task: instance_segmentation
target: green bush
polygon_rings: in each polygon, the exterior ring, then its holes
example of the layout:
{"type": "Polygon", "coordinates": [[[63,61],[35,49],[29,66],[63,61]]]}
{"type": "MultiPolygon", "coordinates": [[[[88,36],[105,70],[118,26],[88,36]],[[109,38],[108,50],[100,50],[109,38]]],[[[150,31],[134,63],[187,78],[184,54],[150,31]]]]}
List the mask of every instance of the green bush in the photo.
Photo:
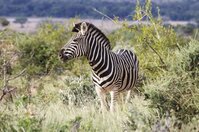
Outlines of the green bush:
{"type": "Polygon", "coordinates": [[[0,17],[0,22],[2,26],[8,26],[10,22],[5,18],[4,17],[0,17]]]}
{"type": "Polygon", "coordinates": [[[8,114],[0,113],[0,131],[5,131],[5,130],[9,131],[13,131],[12,124],[11,126],[10,122],[13,122],[12,117],[12,115],[8,114]]]}
{"type": "Polygon", "coordinates": [[[43,129],[42,128],[41,124],[42,126],[41,121],[43,120],[39,120],[35,117],[31,117],[25,116],[27,117],[22,118],[19,120],[18,121],[18,125],[17,125],[19,129],[18,131],[25,131],[29,132],[33,131],[35,132],[39,132],[43,129]]]}
{"type": "MultiPolygon", "coordinates": [[[[124,26],[123,28],[115,32],[110,36],[111,40],[114,44],[114,50],[117,49],[123,48],[128,49],[132,49],[137,55],[140,63],[140,71],[145,74],[145,76],[148,78],[160,76],[158,75],[167,69],[167,66],[165,58],[168,56],[168,52],[169,50],[171,54],[176,49],[178,48],[178,40],[181,38],[178,38],[175,32],[170,28],[166,28],[158,22],[156,22],[154,27],[154,25],[153,24],[147,25],[140,24],[131,26],[129,27],[124,26]]],[[[184,45],[183,41],[180,45],[184,45]]]]}
{"type": "Polygon", "coordinates": [[[25,17],[17,17],[14,22],[17,23],[21,24],[21,28],[25,27],[24,26],[23,24],[24,24],[29,20],[25,17]]]}
{"type": "Polygon", "coordinates": [[[83,106],[86,103],[90,103],[96,101],[96,95],[94,87],[92,83],[91,84],[91,79],[85,76],[75,77],[76,76],[71,76],[65,79],[65,83],[66,87],[60,91],[60,96],[62,101],[63,99],[63,103],[69,105],[83,106]]]}
{"type": "Polygon", "coordinates": [[[52,25],[47,23],[40,27],[39,31],[36,34],[28,36],[21,37],[18,45],[21,55],[19,60],[22,67],[27,68],[27,73],[32,76],[35,75],[46,75],[54,71],[58,73],[60,69],[64,69],[62,64],[58,57],[59,50],[60,50],[63,45],[67,42],[68,36],[70,36],[67,30],[63,25],[57,24],[52,25]],[[55,27],[54,25],[56,25],[56,29],[55,27]]]}
{"type": "Polygon", "coordinates": [[[21,55],[19,59],[19,63],[23,68],[27,68],[27,71],[28,75],[33,76],[37,76],[46,75],[51,73],[55,73],[60,74],[64,72],[64,70],[68,70],[72,71],[75,75],[81,75],[82,71],[77,67],[81,67],[82,66],[78,63],[83,63],[83,64],[87,63],[86,59],[83,59],[78,61],[74,60],[66,63],[62,63],[58,56],[60,50],[62,46],[66,45],[65,44],[71,36],[72,34],[70,25],[67,29],[65,26],[59,23],[52,23],[46,22],[48,23],[42,23],[36,33],[32,35],[20,36],[18,43],[18,48],[21,55]]]}
{"type": "Polygon", "coordinates": [[[0,131],[4,132],[7,131],[28,131],[26,132],[35,131],[41,131],[42,126],[41,125],[43,118],[38,117],[36,116],[32,116],[29,114],[27,112],[24,108],[25,107],[18,106],[20,107],[17,107],[13,105],[9,105],[9,108],[4,107],[4,105],[1,106],[5,109],[4,110],[3,112],[1,107],[0,112],[0,131]],[[13,111],[12,112],[12,113],[9,112],[13,111]]]}
{"type": "Polygon", "coordinates": [[[186,39],[183,39],[176,34],[172,27],[165,27],[158,13],[158,18],[153,17],[152,12],[151,2],[150,0],[146,0],[144,7],[140,5],[138,0],[137,3],[136,9],[133,18],[138,24],[130,25],[124,22],[122,25],[122,28],[114,32],[110,35],[110,39],[113,44],[114,49],[126,48],[127,49],[133,49],[137,55],[139,60],[140,70],[141,73],[145,74],[144,76],[149,79],[154,78],[158,76],[163,72],[167,70],[167,66],[166,62],[165,62],[168,55],[173,53],[178,47],[179,45],[182,46],[186,44],[186,39]],[[142,20],[146,20],[144,22],[140,21],[142,20]]]}
{"type": "Polygon", "coordinates": [[[152,107],[157,107],[159,110],[161,115],[162,114],[166,113],[166,111],[170,112],[174,114],[176,118],[186,123],[191,122],[192,118],[199,114],[199,88],[198,90],[199,82],[199,71],[198,67],[199,67],[198,63],[199,47],[199,42],[197,41],[191,41],[188,46],[182,47],[181,46],[180,50],[176,50],[173,55],[167,58],[168,70],[166,73],[154,80],[150,82],[144,87],[145,91],[149,96],[149,99],[153,101],[154,106],[152,107]]]}

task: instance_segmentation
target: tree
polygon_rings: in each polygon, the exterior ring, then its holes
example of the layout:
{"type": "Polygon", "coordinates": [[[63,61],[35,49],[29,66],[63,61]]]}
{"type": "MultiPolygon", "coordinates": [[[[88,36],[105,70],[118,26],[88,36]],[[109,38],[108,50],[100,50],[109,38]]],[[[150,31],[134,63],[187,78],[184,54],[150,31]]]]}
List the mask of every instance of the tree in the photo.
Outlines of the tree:
{"type": "Polygon", "coordinates": [[[25,23],[29,20],[25,17],[17,17],[14,22],[16,23],[20,23],[21,24],[21,28],[23,28],[25,23]]]}
{"type": "Polygon", "coordinates": [[[0,18],[0,22],[3,27],[8,26],[10,22],[6,19],[7,18],[2,17],[0,18]]]}

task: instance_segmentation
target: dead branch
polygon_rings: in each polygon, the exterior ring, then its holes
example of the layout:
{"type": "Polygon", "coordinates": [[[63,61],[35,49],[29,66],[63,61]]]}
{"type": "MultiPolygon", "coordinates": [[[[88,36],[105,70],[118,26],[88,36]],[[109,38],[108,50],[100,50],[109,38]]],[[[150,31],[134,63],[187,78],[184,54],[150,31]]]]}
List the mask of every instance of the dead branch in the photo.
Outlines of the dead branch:
{"type": "Polygon", "coordinates": [[[16,90],[16,87],[11,89],[5,88],[1,91],[3,91],[3,93],[0,98],[0,102],[6,94],[11,94],[12,91],[16,90]]]}
{"type": "Polygon", "coordinates": [[[24,69],[19,73],[13,77],[9,78],[6,76],[7,67],[7,63],[5,59],[4,58],[3,71],[3,81],[4,79],[3,90],[2,89],[3,93],[0,98],[0,101],[3,99],[6,94],[10,94],[12,96],[11,92],[16,89],[16,87],[14,88],[9,89],[8,85],[9,81],[13,80],[21,76],[22,74],[23,76],[23,74],[26,70],[26,68],[24,69]]]}
{"type": "Polygon", "coordinates": [[[165,63],[159,53],[150,45],[148,41],[146,41],[146,45],[148,45],[153,52],[158,56],[162,64],[165,65],[165,63]]]}
{"type": "Polygon", "coordinates": [[[24,74],[24,73],[26,70],[26,68],[24,69],[19,73],[13,77],[7,79],[7,81],[13,80],[19,77],[24,74]]]}
{"type": "Polygon", "coordinates": [[[95,8],[93,8],[94,11],[107,18],[115,24],[118,24],[118,22],[114,20],[107,15],[101,12],[95,8]]]}

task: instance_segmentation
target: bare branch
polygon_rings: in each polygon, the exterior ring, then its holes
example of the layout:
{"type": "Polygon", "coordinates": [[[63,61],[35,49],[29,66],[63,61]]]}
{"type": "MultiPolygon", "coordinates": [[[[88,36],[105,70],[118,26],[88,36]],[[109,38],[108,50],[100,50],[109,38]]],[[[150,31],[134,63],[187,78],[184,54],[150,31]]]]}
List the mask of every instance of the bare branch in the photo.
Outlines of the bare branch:
{"type": "Polygon", "coordinates": [[[95,8],[93,8],[94,11],[98,13],[112,21],[114,24],[118,24],[118,22],[117,22],[113,19],[111,18],[107,15],[101,12],[95,8]]]}
{"type": "Polygon", "coordinates": [[[7,71],[6,66],[6,60],[4,58],[3,69],[3,78],[4,82],[4,86],[5,88],[7,84],[6,73],[6,69],[7,71]]]}
{"type": "Polygon", "coordinates": [[[147,16],[146,14],[144,15],[139,19],[136,21],[141,21],[143,18],[147,16]]]}
{"type": "MultiPolygon", "coordinates": [[[[13,77],[9,78],[10,77],[6,76],[7,72],[8,68],[7,70],[8,67],[7,67],[9,63],[13,60],[14,57],[12,55],[12,59],[11,57],[10,61],[6,61],[5,58],[5,54],[4,53],[4,58],[3,62],[4,60],[3,65],[3,84],[2,95],[0,97],[0,101],[3,99],[6,94],[10,94],[12,99],[12,94],[10,93],[16,89],[16,87],[10,89],[10,87],[8,85],[9,81],[12,80],[13,80],[21,76],[26,70],[26,68],[24,69],[19,73],[13,77]]],[[[6,51],[4,51],[5,52],[6,54],[6,51]]]]}
{"type": "Polygon", "coordinates": [[[0,102],[2,100],[5,95],[6,94],[2,94],[1,98],[0,96],[0,102]]]}
{"type": "Polygon", "coordinates": [[[3,98],[6,94],[10,93],[16,89],[16,87],[8,90],[6,87],[2,90],[3,92],[3,93],[0,98],[0,100],[1,102],[3,98]]]}
{"type": "Polygon", "coordinates": [[[137,20],[136,21],[140,22],[143,18],[147,16],[147,14],[144,14],[142,17],[137,20]]]}
{"type": "Polygon", "coordinates": [[[162,64],[165,65],[165,63],[162,58],[156,50],[150,45],[148,41],[146,41],[146,43],[152,50],[159,58],[162,64]]]}
{"type": "Polygon", "coordinates": [[[24,69],[19,73],[15,76],[8,79],[7,78],[8,81],[13,80],[21,76],[26,70],[26,68],[24,69]]]}

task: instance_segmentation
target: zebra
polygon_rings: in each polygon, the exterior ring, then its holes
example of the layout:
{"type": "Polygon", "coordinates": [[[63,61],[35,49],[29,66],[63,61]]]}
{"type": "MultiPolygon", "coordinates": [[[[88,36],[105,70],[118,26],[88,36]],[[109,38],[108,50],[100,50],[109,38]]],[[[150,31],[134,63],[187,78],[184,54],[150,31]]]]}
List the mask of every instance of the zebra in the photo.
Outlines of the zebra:
{"type": "Polygon", "coordinates": [[[72,32],[76,32],[68,42],[67,44],[62,47],[59,53],[59,56],[62,61],[65,62],[68,60],[82,56],[86,57],[92,69],[92,79],[95,85],[95,89],[100,100],[102,110],[109,110],[114,113],[115,110],[115,105],[118,98],[119,93],[127,91],[126,102],[130,99],[132,89],[135,85],[138,78],[139,64],[138,58],[137,58],[136,54],[129,50],[122,49],[115,53],[111,50],[110,40],[104,35],[102,31],[92,24],[87,22],[81,22],[74,25],[72,32]],[[110,108],[106,100],[107,93],[111,94],[110,108]]]}

